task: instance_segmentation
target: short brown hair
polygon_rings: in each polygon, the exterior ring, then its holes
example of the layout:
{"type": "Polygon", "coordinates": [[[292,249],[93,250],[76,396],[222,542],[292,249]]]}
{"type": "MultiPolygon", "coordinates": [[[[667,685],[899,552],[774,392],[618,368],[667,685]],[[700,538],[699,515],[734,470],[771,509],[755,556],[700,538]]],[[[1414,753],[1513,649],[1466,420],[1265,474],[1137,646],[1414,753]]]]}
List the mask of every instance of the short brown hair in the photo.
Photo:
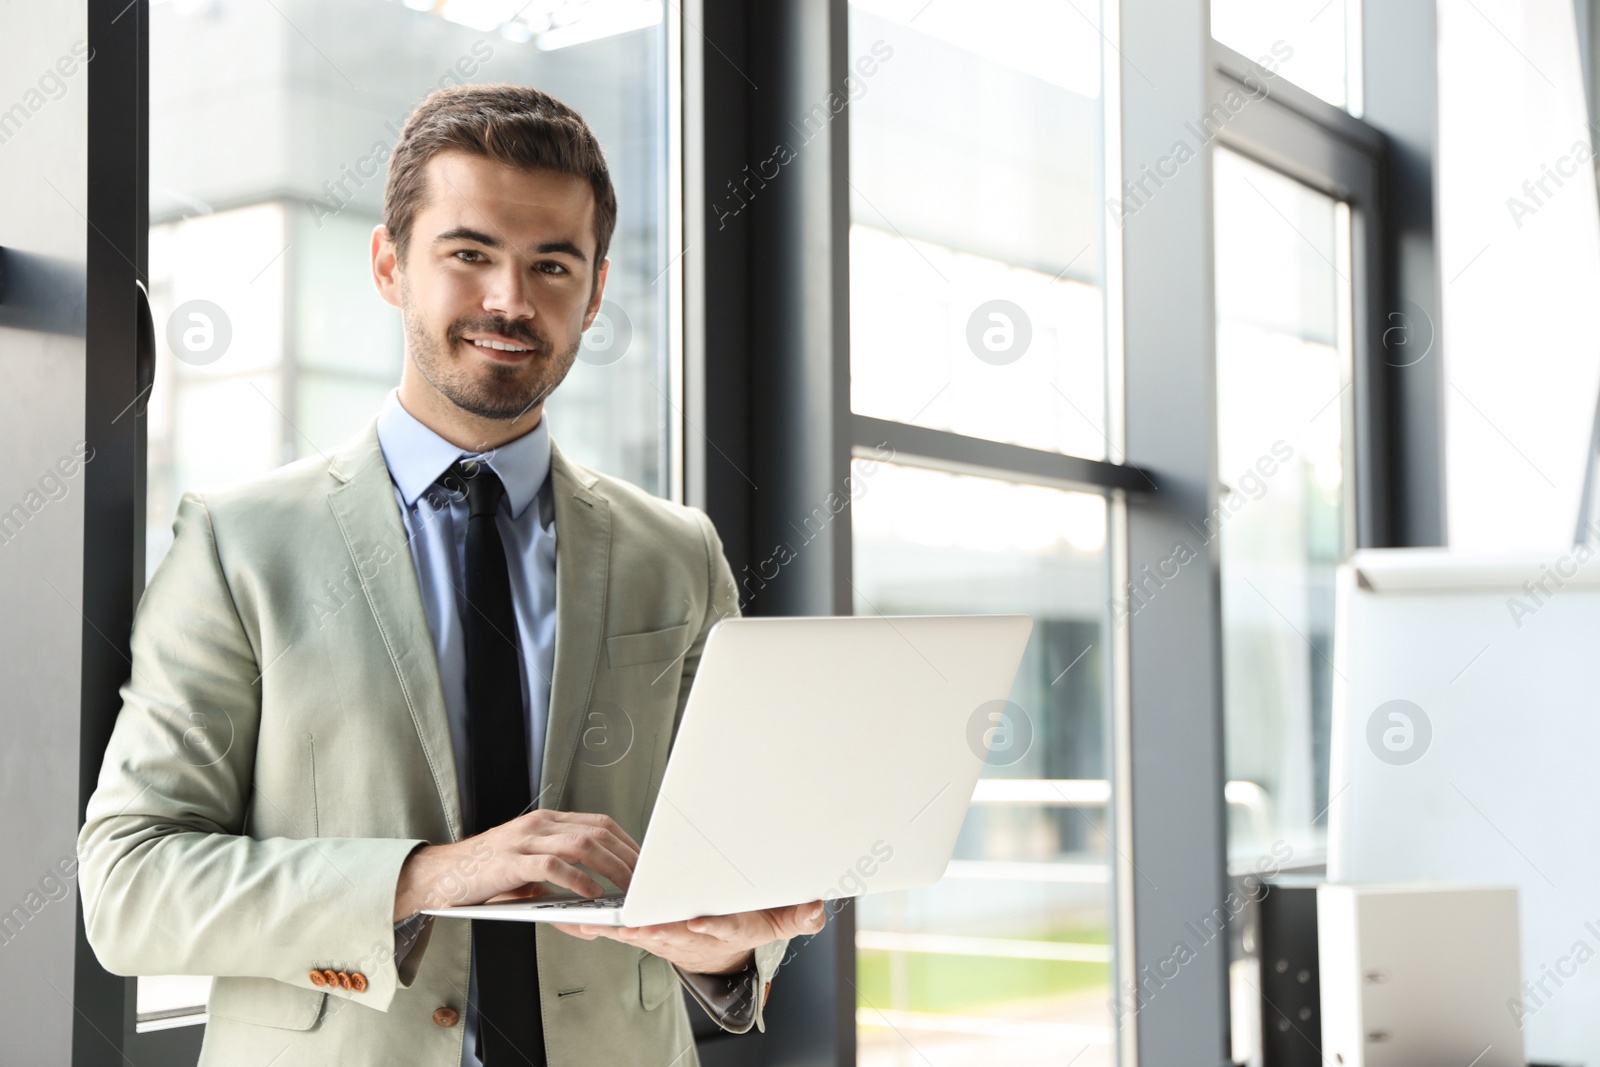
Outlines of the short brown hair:
{"type": "Polygon", "coordinates": [[[466,151],[517,168],[551,170],[588,179],[594,195],[595,276],[597,285],[599,265],[605,260],[616,222],[617,201],[603,153],[592,131],[577,112],[539,89],[502,82],[483,85],[456,85],[432,91],[409,116],[389,161],[385,193],[384,222],[403,262],[413,220],[426,198],[425,166],[436,154],[451,150],[466,151]]]}

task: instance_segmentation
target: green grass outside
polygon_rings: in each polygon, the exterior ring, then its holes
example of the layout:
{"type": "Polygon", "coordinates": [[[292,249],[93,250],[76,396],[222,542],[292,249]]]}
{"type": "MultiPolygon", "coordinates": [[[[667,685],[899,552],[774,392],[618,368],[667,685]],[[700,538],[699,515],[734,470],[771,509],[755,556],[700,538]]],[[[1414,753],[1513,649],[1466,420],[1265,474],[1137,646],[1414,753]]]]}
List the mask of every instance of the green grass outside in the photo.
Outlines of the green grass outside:
{"type": "MultiPolygon", "coordinates": [[[[907,1001],[902,1010],[956,1014],[972,1013],[986,1006],[1102,989],[1110,995],[1110,964],[919,953],[907,953],[907,1001]]],[[[890,1008],[890,952],[861,950],[857,959],[858,1007],[890,1008]]],[[[1106,928],[1055,928],[1035,940],[1102,945],[1108,943],[1106,928]]]]}

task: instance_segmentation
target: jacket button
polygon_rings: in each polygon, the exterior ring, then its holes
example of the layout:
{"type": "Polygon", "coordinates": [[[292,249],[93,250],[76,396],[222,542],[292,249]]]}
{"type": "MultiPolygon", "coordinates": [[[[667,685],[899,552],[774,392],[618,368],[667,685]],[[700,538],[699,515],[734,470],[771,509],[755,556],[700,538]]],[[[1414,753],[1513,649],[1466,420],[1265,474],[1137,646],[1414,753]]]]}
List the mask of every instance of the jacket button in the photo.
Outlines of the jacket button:
{"type": "Polygon", "coordinates": [[[338,988],[338,973],[330,969],[326,969],[321,972],[325,981],[326,985],[332,988],[338,988]]]}
{"type": "Polygon", "coordinates": [[[308,977],[313,986],[320,988],[326,986],[327,980],[322,971],[313,969],[309,973],[308,977]]]}
{"type": "Polygon", "coordinates": [[[337,972],[337,980],[339,988],[347,991],[351,989],[351,976],[346,972],[341,970],[337,972]]]}
{"type": "Polygon", "coordinates": [[[459,1014],[456,1010],[449,1007],[439,1007],[432,1013],[432,1018],[436,1025],[446,1028],[454,1027],[459,1020],[459,1014]]]}
{"type": "Polygon", "coordinates": [[[368,981],[365,975],[360,972],[352,972],[350,975],[350,988],[356,992],[365,992],[368,987],[368,981]]]}

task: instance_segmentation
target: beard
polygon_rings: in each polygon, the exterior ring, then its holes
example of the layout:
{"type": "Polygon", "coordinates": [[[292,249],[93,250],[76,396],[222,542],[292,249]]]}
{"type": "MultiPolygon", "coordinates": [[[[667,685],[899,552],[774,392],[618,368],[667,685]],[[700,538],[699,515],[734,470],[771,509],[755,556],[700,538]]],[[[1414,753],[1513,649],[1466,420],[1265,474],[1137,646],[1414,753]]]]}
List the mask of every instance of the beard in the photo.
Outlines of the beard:
{"type": "Polygon", "coordinates": [[[431,333],[414,310],[408,286],[402,280],[403,320],[408,350],[421,376],[455,406],[478,417],[506,422],[522,416],[547,397],[558,386],[573,366],[582,342],[581,334],[565,351],[556,356],[551,341],[530,324],[492,315],[465,317],[452,322],[441,338],[431,333]],[[466,333],[493,333],[531,349],[533,353],[519,363],[476,363],[456,354],[466,333]]]}

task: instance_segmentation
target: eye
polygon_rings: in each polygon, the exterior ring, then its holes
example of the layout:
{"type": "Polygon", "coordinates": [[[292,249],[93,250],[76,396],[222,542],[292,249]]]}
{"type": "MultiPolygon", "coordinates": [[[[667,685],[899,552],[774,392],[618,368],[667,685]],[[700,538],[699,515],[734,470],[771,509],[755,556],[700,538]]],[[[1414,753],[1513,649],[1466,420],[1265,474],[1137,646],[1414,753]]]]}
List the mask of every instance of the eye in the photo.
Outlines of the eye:
{"type": "Polygon", "coordinates": [[[477,263],[486,261],[486,257],[480,251],[472,249],[461,249],[451,254],[455,257],[466,263],[477,263]]]}
{"type": "Polygon", "coordinates": [[[541,272],[557,276],[569,274],[570,270],[562,263],[555,261],[541,261],[535,265],[535,269],[541,272]]]}

